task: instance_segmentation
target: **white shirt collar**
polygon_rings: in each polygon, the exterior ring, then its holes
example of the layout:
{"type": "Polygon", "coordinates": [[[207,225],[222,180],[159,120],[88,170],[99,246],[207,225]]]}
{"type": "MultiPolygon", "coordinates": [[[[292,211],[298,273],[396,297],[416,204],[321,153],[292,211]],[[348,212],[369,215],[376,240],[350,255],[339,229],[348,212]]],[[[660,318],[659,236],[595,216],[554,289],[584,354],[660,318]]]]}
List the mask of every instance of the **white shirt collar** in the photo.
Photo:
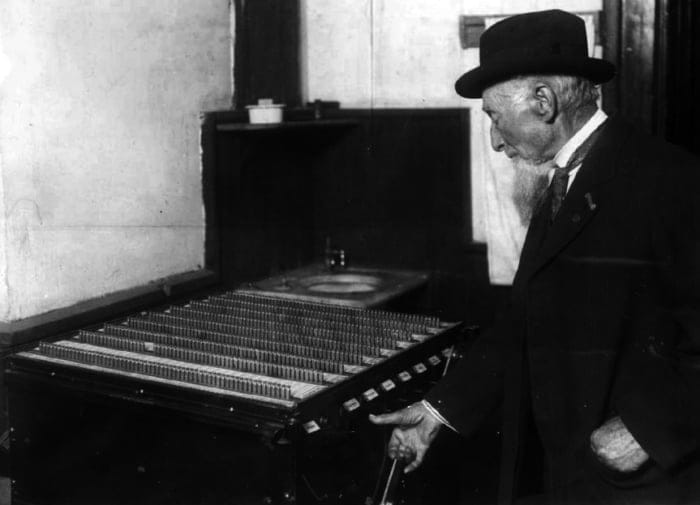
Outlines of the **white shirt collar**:
{"type": "Polygon", "coordinates": [[[584,125],[570,138],[553,158],[554,164],[559,167],[565,167],[576,150],[608,117],[606,113],[599,108],[584,125]]]}

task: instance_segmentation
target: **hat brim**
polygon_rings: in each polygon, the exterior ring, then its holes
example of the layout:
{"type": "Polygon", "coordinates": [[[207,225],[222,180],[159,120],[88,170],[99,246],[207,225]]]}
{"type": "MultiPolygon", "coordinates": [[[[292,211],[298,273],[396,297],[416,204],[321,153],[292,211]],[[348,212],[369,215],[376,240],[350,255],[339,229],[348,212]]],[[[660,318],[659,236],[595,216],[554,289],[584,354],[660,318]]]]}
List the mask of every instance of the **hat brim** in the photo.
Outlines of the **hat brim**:
{"type": "Polygon", "coordinates": [[[525,60],[511,60],[507,62],[498,62],[477,67],[463,74],[455,83],[455,90],[461,96],[467,98],[480,98],[484,90],[492,85],[518,75],[541,74],[573,75],[587,78],[597,84],[607,82],[615,76],[615,66],[606,60],[591,58],[578,59],[546,58],[535,61],[525,60]]]}

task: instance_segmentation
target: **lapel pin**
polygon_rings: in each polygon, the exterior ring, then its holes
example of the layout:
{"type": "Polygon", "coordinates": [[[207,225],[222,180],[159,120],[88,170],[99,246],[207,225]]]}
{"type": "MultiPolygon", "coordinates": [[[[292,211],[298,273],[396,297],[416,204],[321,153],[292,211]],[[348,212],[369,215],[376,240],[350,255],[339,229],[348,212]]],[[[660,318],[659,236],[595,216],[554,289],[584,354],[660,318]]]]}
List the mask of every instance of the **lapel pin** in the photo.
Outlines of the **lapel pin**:
{"type": "Polygon", "coordinates": [[[586,200],[590,210],[593,211],[597,208],[597,206],[595,202],[593,201],[591,193],[586,193],[585,196],[586,200]]]}

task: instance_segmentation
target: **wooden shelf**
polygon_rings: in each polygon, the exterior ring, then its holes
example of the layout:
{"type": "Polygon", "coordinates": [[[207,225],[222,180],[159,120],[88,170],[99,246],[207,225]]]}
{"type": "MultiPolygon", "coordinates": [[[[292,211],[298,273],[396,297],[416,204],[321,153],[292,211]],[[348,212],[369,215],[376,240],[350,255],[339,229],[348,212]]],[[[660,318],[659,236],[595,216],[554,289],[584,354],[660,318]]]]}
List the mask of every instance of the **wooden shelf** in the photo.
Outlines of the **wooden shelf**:
{"type": "Polygon", "coordinates": [[[340,119],[323,119],[319,120],[290,121],[272,124],[256,124],[232,122],[230,123],[220,123],[216,125],[217,130],[223,132],[245,132],[268,131],[302,130],[306,129],[331,128],[335,128],[339,127],[343,128],[356,126],[360,123],[356,120],[340,119]]]}

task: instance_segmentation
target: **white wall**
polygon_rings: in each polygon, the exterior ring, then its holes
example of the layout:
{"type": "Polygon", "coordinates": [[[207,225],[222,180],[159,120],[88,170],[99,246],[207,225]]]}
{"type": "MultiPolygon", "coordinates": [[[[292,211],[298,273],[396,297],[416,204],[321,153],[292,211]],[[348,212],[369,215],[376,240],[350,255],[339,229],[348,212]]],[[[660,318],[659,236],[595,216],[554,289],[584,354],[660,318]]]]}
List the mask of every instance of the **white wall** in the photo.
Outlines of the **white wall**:
{"type": "Polygon", "coordinates": [[[38,2],[3,0],[0,4],[0,321],[17,320],[169,275],[201,268],[203,260],[204,229],[199,140],[199,111],[230,107],[232,94],[231,71],[231,32],[227,0],[45,0],[38,2]]]}
{"type": "Polygon", "coordinates": [[[343,107],[419,107],[464,106],[469,104],[454,93],[453,83],[459,75],[478,64],[478,49],[461,50],[459,38],[459,16],[464,15],[500,16],[535,10],[558,8],[575,12],[594,12],[602,9],[602,0],[306,0],[302,0],[303,37],[305,60],[305,99],[340,100],[343,107]]]}

